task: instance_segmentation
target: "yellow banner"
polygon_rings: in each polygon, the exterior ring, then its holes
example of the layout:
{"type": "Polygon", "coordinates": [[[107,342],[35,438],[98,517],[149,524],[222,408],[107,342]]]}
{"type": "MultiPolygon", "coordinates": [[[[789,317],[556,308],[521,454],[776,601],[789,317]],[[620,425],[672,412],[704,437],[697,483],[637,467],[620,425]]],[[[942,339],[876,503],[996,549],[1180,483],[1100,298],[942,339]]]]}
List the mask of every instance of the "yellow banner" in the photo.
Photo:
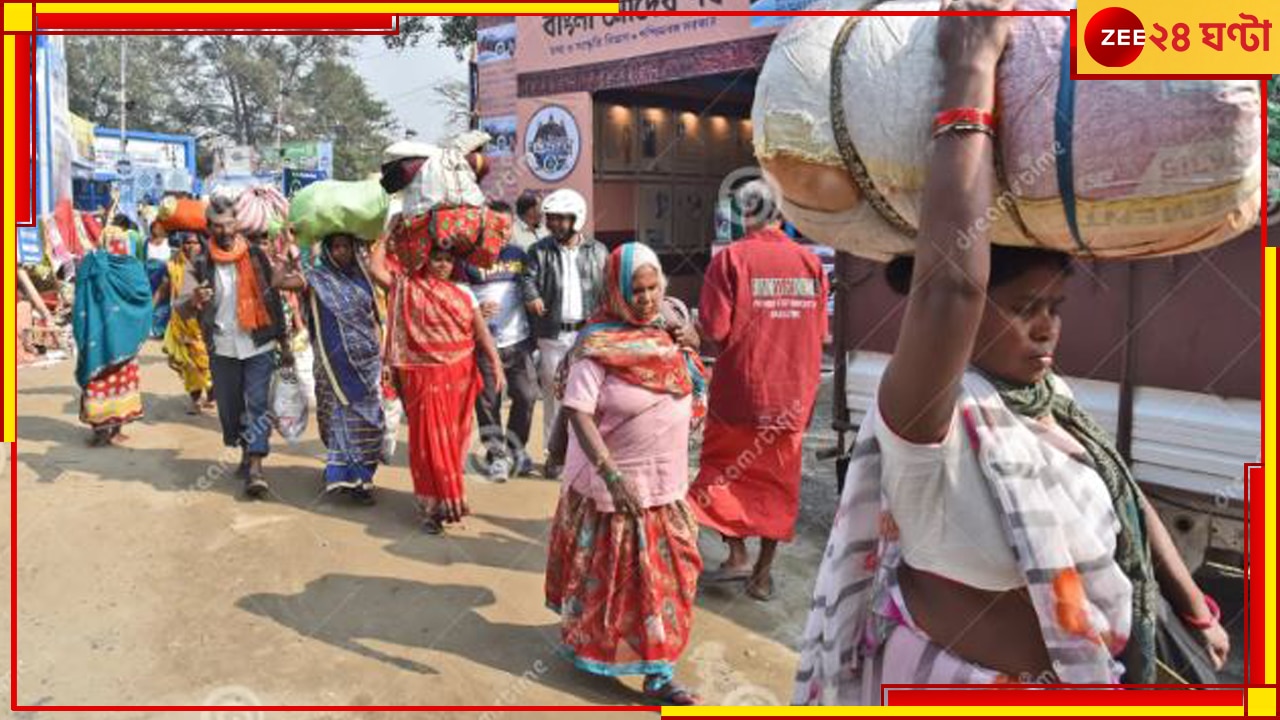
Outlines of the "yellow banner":
{"type": "Polygon", "coordinates": [[[1198,0],[1080,0],[1074,27],[1076,74],[1081,75],[1110,75],[1229,76],[1280,74],[1280,4],[1274,0],[1241,0],[1223,3],[1198,0]]]}

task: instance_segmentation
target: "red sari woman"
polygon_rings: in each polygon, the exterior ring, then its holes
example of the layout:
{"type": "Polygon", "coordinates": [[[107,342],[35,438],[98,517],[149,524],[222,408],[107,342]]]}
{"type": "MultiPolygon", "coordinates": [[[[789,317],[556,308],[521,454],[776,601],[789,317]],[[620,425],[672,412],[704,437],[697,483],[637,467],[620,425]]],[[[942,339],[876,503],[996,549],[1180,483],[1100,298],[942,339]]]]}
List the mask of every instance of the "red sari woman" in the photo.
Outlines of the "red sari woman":
{"type": "Polygon", "coordinates": [[[374,280],[389,291],[384,363],[400,396],[409,424],[409,457],[415,495],[422,511],[424,531],[439,535],[447,523],[457,523],[470,512],[465,498],[464,457],[471,438],[473,408],[482,381],[476,361],[476,350],[483,351],[496,371],[497,392],[501,392],[506,382],[495,345],[470,289],[453,282],[455,259],[451,251],[423,238],[418,245],[427,252],[413,260],[401,255],[396,272],[389,269],[384,244],[375,245],[369,270],[374,280]]]}

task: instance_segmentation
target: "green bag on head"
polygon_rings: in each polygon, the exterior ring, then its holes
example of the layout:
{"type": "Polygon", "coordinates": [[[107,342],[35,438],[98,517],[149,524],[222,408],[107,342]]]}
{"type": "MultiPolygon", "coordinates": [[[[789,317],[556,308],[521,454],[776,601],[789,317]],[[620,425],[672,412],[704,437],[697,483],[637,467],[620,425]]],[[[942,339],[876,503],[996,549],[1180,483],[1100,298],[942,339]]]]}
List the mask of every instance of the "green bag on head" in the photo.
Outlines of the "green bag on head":
{"type": "Polygon", "coordinates": [[[389,207],[389,197],[376,179],[356,182],[329,180],[317,182],[298,191],[291,200],[289,218],[295,237],[300,245],[309,246],[334,233],[348,233],[366,241],[374,241],[382,234],[389,207]]]}

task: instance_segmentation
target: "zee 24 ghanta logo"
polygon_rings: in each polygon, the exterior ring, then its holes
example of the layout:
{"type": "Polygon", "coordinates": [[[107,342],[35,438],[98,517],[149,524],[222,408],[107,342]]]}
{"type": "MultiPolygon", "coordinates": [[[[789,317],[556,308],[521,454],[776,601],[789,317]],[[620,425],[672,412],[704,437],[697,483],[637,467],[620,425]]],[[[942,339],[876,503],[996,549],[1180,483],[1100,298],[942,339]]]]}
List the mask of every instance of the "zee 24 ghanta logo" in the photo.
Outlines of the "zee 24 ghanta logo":
{"type": "Polygon", "coordinates": [[[1258,17],[1240,12],[1234,22],[1200,22],[1194,27],[1183,21],[1167,25],[1153,21],[1148,28],[1133,11],[1119,7],[1108,7],[1094,14],[1087,24],[1084,33],[1084,44],[1091,58],[1100,65],[1113,68],[1125,67],[1137,60],[1147,45],[1154,46],[1158,52],[1187,52],[1196,41],[1217,52],[1222,52],[1228,43],[1237,43],[1244,52],[1269,52],[1269,36],[1272,23],[1269,19],[1259,21],[1258,17]],[[1198,37],[1192,37],[1195,30],[1199,31],[1198,37]]]}

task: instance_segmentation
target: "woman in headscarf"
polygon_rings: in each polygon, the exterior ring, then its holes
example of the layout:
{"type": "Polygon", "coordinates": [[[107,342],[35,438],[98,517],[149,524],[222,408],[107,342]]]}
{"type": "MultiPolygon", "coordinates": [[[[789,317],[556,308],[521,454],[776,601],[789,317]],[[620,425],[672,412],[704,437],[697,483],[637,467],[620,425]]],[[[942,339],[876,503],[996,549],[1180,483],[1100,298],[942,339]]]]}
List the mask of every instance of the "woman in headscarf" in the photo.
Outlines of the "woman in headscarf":
{"type": "MultiPolygon", "coordinates": [[[[495,372],[495,392],[502,392],[507,383],[495,344],[475,296],[466,285],[454,281],[456,260],[452,252],[436,240],[396,238],[399,256],[394,275],[389,268],[383,241],[374,246],[370,269],[374,280],[389,290],[385,360],[409,423],[409,463],[425,532],[441,534],[445,524],[459,522],[470,510],[465,498],[463,460],[471,438],[473,411],[482,380],[476,360],[477,351],[484,353],[495,372]]],[[[432,211],[462,217],[468,213],[490,213],[472,207],[432,211]]],[[[473,228],[478,233],[483,224],[477,223],[473,228]]]]}
{"type": "Polygon", "coordinates": [[[151,287],[142,263],[129,253],[128,237],[123,229],[113,227],[103,231],[101,246],[85,254],[77,271],[73,321],[74,336],[77,346],[76,380],[82,390],[79,418],[94,430],[91,445],[98,446],[126,439],[120,428],[143,417],[137,356],[151,329],[153,314],[151,287]]]}
{"type": "MultiPolygon", "coordinates": [[[[164,336],[163,349],[168,358],[169,367],[182,377],[184,388],[190,399],[188,414],[197,415],[214,404],[208,351],[197,316],[180,312],[172,312],[164,336]]],[[[156,292],[156,297],[162,297],[174,307],[185,307],[189,302],[198,284],[192,272],[193,262],[207,250],[201,234],[187,231],[173,233],[180,244],[179,252],[167,265],[168,274],[156,292]]]]}
{"type": "Polygon", "coordinates": [[[319,264],[305,271],[305,277],[295,273],[281,280],[280,289],[302,291],[316,365],[317,418],[321,438],[329,452],[324,477],[326,492],[343,492],[361,502],[372,503],[373,480],[380,458],[384,421],[380,399],[382,368],[380,353],[381,319],[375,300],[374,288],[358,253],[359,240],[348,233],[334,233],[322,238],[319,264]]]}
{"type": "Polygon", "coordinates": [[[590,321],[566,360],[568,367],[562,405],[572,427],[561,494],[551,533],[545,585],[547,605],[561,616],[563,650],[579,669],[603,676],[643,675],[645,698],[662,704],[697,705],[698,698],[674,681],[674,666],[689,640],[697,581],[702,565],[697,546],[697,523],[685,500],[688,484],[688,442],[691,425],[699,412],[694,399],[703,386],[703,370],[695,352],[680,347],[659,321],[666,282],[657,256],[647,246],[632,242],[613,251],[607,263],[604,307],[590,321]]]}
{"type": "MultiPolygon", "coordinates": [[[[1178,682],[1193,667],[1200,678],[1223,666],[1229,645],[1213,601],[1200,591],[1110,437],[1076,404],[1067,385],[1051,372],[1070,257],[1036,249],[993,247],[986,236],[998,191],[993,121],[996,69],[1013,22],[1007,14],[981,17],[944,16],[938,23],[938,52],[944,63],[942,103],[934,132],[914,259],[898,258],[887,268],[890,284],[908,297],[896,349],[882,377],[876,401],[859,431],[840,504],[816,582],[812,608],[801,645],[794,703],[839,705],[880,704],[882,684],[997,684],[1001,683],[1138,684],[1178,682]],[[1174,662],[1173,646],[1161,640],[1180,636],[1193,651],[1204,650],[1196,661],[1174,662]]],[[[1009,2],[956,2],[955,10],[1007,9],[1009,2]]]]}

